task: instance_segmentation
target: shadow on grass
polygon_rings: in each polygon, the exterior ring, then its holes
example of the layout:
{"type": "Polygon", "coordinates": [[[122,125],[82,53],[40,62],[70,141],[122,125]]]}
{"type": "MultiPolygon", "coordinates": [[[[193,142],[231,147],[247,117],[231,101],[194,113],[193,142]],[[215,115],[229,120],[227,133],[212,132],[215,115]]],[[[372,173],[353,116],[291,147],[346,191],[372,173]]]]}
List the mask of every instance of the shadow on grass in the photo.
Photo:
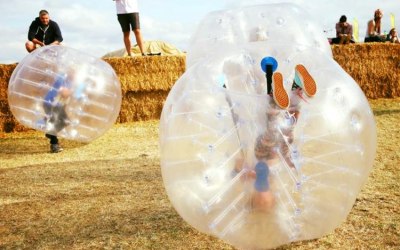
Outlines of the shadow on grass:
{"type": "Polygon", "coordinates": [[[385,110],[373,110],[374,115],[377,116],[387,115],[391,115],[395,114],[400,113],[400,110],[398,109],[389,109],[385,110]]]}
{"type": "MultiPolygon", "coordinates": [[[[2,155],[20,155],[41,154],[50,152],[50,147],[49,140],[43,136],[43,138],[34,138],[36,139],[28,138],[0,138],[0,159],[2,155]]],[[[59,139],[60,145],[65,149],[69,149],[82,147],[88,144],[84,143],[59,139]]]]}

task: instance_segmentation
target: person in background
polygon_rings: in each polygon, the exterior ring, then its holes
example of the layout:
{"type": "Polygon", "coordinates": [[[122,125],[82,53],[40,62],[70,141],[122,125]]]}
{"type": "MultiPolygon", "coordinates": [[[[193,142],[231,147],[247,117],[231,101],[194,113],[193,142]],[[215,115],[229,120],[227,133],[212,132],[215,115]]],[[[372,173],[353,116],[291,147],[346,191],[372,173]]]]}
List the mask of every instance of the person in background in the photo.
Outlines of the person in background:
{"type": "Polygon", "coordinates": [[[132,56],[131,51],[130,31],[132,30],[134,32],[137,44],[143,56],[145,56],[143,48],[143,41],[140,28],[139,13],[138,4],[137,0],[112,0],[116,2],[116,8],[117,12],[118,20],[122,29],[123,34],[123,38],[125,46],[128,56],[132,56]]]}
{"type": "Polygon", "coordinates": [[[400,42],[397,32],[395,28],[392,28],[386,38],[386,41],[393,43],[400,43],[400,42]]]}
{"type": "Polygon", "coordinates": [[[353,28],[351,24],[347,22],[347,17],[344,15],[342,15],[338,23],[336,23],[336,38],[334,38],[332,39],[332,43],[337,44],[349,44],[353,39],[352,40],[353,32],[353,28]]]}
{"type": "Polygon", "coordinates": [[[28,36],[28,40],[25,45],[26,49],[29,53],[35,50],[36,48],[45,46],[46,45],[59,45],[63,40],[62,34],[60,29],[58,25],[55,21],[50,20],[49,14],[47,10],[41,10],[38,17],[32,22],[29,28],[28,36]]]}
{"type": "Polygon", "coordinates": [[[381,20],[383,16],[383,12],[379,9],[377,9],[374,14],[374,19],[373,19],[368,22],[367,29],[367,33],[364,42],[381,42],[385,41],[386,37],[385,35],[381,34],[381,20]]]}

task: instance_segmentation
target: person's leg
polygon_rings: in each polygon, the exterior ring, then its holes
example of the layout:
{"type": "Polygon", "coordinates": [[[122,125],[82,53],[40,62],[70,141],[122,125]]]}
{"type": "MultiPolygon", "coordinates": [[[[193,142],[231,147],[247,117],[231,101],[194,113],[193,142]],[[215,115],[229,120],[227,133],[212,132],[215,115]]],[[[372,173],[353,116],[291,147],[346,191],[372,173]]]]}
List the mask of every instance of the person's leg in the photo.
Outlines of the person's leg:
{"type": "Polygon", "coordinates": [[[140,29],[134,29],[133,32],[134,32],[137,44],[138,45],[140,50],[142,54],[142,55],[146,55],[144,54],[143,45],[143,41],[140,29]]]}
{"type": "Polygon", "coordinates": [[[283,82],[283,77],[281,73],[277,72],[276,71],[273,75],[272,84],[273,94],[273,98],[276,104],[282,109],[286,109],[290,106],[290,102],[289,97],[284,87],[283,82]]]}
{"type": "Polygon", "coordinates": [[[131,56],[131,46],[130,35],[130,31],[126,31],[128,32],[123,32],[123,38],[125,46],[128,56],[131,56]]]}
{"type": "Polygon", "coordinates": [[[49,134],[44,135],[50,140],[50,152],[53,153],[58,153],[64,150],[63,149],[63,148],[59,146],[58,141],[59,143],[57,136],[56,136],[49,134]]]}
{"type": "Polygon", "coordinates": [[[340,38],[336,37],[331,39],[333,40],[331,41],[333,45],[334,44],[339,44],[340,40],[340,38]]]}
{"type": "Polygon", "coordinates": [[[317,88],[315,81],[304,65],[300,64],[295,67],[295,75],[294,84],[302,89],[308,97],[312,97],[316,94],[317,88]]]}
{"type": "Polygon", "coordinates": [[[57,136],[56,136],[49,134],[45,134],[46,137],[50,140],[50,144],[58,144],[59,141],[58,140],[57,136]]]}
{"type": "Polygon", "coordinates": [[[346,36],[345,44],[349,44],[351,39],[351,36],[346,36]]]}
{"type": "Polygon", "coordinates": [[[139,13],[132,13],[130,17],[130,24],[133,32],[134,32],[136,40],[137,45],[138,45],[142,55],[145,55],[143,47],[143,41],[140,28],[140,24],[139,13]]]}
{"type": "Polygon", "coordinates": [[[130,25],[131,19],[130,15],[132,14],[118,14],[118,20],[120,24],[123,34],[123,39],[124,43],[128,56],[131,56],[131,50],[130,31],[130,25]]]}
{"type": "MultiPolygon", "coordinates": [[[[49,116],[48,122],[52,123],[52,128],[51,133],[56,134],[62,130],[67,124],[67,121],[68,117],[63,106],[53,106],[55,107],[51,107],[49,114],[50,118],[49,116]]],[[[50,139],[50,152],[53,153],[57,153],[63,151],[63,149],[59,144],[59,142],[57,136],[50,134],[46,134],[46,137],[50,139]]],[[[45,110],[49,111],[49,106],[48,108],[45,104],[45,110]]]]}
{"type": "Polygon", "coordinates": [[[281,150],[284,157],[289,167],[295,168],[299,167],[298,164],[298,153],[295,145],[293,145],[294,141],[294,131],[295,127],[300,115],[301,103],[303,101],[307,102],[303,95],[303,91],[308,97],[312,97],[316,94],[317,88],[316,83],[314,79],[308,71],[303,65],[300,64],[296,66],[295,73],[295,78],[293,81],[290,97],[291,107],[289,108],[290,120],[290,125],[283,133],[287,139],[285,140],[286,145],[284,144],[281,145],[281,150]]]}
{"type": "Polygon", "coordinates": [[[68,116],[65,110],[65,106],[61,106],[61,105],[53,108],[53,112],[52,116],[54,117],[54,125],[55,133],[58,133],[68,125],[68,116]]]}
{"type": "Polygon", "coordinates": [[[33,42],[29,41],[25,44],[26,49],[29,53],[35,50],[36,48],[36,46],[33,42]]]}
{"type": "MultiPolygon", "coordinates": [[[[283,139],[280,141],[280,145],[279,150],[285,162],[290,168],[294,168],[296,167],[293,161],[292,156],[293,151],[295,147],[293,147],[294,139],[294,128],[296,124],[297,120],[299,114],[298,105],[295,106],[291,106],[288,113],[287,114],[287,118],[286,116],[287,122],[286,127],[284,127],[280,128],[283,139]]],[[[292,100],[294,98],[291,98],[291,102],[292,100]]]]}
{"type": "Polygon", "coordinates": [[[345,41],[346,37],[345,36],[341,36],[340,39],[339,44],[343,44],[345,41]]]}

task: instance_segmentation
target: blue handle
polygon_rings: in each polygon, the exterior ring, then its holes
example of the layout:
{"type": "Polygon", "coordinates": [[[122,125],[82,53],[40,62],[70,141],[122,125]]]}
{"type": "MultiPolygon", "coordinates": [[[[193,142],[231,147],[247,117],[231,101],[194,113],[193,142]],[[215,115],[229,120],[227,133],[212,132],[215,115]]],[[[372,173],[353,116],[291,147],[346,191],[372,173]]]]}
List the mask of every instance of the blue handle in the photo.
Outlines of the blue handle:
{"type": "Polygon", "coordinates": [[[267,68],[267,65],[272,65],[272,68],[273,72],[276,71],[277,67],[278,67],[278,63],[276,59],[273,57],[264,57],[261,61],[261,67],[264,72],[266,72],[267,68]]]}

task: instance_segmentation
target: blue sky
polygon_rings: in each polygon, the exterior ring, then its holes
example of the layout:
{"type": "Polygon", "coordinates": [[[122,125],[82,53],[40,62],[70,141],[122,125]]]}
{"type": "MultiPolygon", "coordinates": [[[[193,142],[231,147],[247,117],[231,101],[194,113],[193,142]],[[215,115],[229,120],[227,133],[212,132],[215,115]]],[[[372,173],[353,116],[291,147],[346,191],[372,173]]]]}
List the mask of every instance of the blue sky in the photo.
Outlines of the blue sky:
{"type": "MultiPolygon", "coordinates": [[[[115,12],[115,3],[111,0],[48,0],[44,1],[36,0],[0,0],[0,7],[2,14],[0,18],[0,63],[11,63],[20,61],[27,53],[24,47],[27,37],[28,28],[32,20],[37,17],[39,9],[47,9],[50,13],[50,17],[60,25],[64,38],[64,45],[84,51],[95,56],[101,57],[108,52],[123,48],[122,36],[115,12]]],[[[186,49],[191,36],[196,29],[197,25],[208,12],[227,8],[238,7],[246,5],[286,2],[296,3],[308,10],[321,25],[323,29],[328,30],[327,36],[335,36],[334,27],[339,18],[343,14],[347,15],[349,21],[358,18],[360,28],[360,37],[364,36],[367,22],[373,15],[374,9],[381,8],[384,12],[384,30],[390,30],[389,13],[394,13],[396,17],[396,26],[400,29],[400,0],[394,0],[288,0],[284,1],[278,0],[139,0],[142,33],[145,40],[162,40],[170,43],[182,50],[186,49]]]]}

